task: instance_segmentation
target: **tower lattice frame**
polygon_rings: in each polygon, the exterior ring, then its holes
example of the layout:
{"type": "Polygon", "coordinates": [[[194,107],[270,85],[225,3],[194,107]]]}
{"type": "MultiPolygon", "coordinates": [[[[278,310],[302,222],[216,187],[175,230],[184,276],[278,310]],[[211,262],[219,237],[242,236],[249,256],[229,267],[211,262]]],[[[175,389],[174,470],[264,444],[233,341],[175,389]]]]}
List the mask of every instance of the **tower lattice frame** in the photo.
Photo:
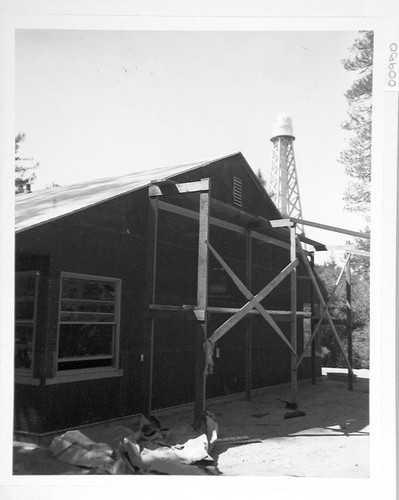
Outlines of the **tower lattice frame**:
{"type": "MultiPolygon", "coordinates": [[[[297,173],[294,151],[293,142],[295,138],[291,135],[277,135],[271,139],[273,145],[272,154],[272,164],[270,173],[269,188],[269,193],[273,201],[279,210],[283,217],[290,217],[302,219],[302,210],[297,173]]],[[[303,227],[298,225],[299,232],[304,233],[303,227]]]]}

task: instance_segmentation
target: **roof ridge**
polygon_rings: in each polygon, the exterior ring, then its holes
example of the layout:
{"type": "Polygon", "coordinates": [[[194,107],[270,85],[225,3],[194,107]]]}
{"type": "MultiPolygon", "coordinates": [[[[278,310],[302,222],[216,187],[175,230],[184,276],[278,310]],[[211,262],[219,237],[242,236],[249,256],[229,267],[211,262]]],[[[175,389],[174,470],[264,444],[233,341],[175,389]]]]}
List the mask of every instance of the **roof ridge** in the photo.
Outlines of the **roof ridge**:
{"type": "MultiPolygon", "coordinates": [[[[196,168],[210,164],[242,153],[238,151],[224,156],[186,163],[176,164],[171,164],[159,167],[153,167],[133,172],[112,176],[98,177],[58,186],[41,188],[36,191],[34,190],[29,193],[30,196],[44,192],[50,193],[59,192],[66,188],[72,188],[75,186],[91,186],[98,183],[105,182],[110,182],[129,177],[144,175],[151,172],[161,172],[170,169],[178,169],[187,167],[188,170],[192,167],[196,168]]],[[[18,194],[15,198],[16,202],[26,198],[18,194]]]]}

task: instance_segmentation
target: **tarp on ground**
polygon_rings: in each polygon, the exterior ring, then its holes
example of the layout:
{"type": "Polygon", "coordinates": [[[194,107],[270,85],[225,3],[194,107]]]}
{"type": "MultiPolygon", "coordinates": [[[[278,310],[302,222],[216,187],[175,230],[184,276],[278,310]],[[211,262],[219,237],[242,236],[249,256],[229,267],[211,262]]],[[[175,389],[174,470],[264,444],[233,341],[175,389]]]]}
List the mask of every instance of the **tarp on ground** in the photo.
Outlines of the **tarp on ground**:
{"type": "Polygon", "coordinates": [[[205,412],[195,426],[183,425],[170,429],[163,429],[158,420],[153,417],[148,418],[141,416],[139,428],[135,433],[126,428],[121,428],[124,435],[117,446],[113,448],[106,443],[96,443],[77,430],[68,431],[60,436],[55,437],[50,445],[50,450],[56,458],[72,465],[91,469],[93,473],[104,474],[153,474],[192,475],[215,474],[217,470],[213,465],[214,461],[209,453],[217,438],[218,424],[210,412],[205,412]]]}

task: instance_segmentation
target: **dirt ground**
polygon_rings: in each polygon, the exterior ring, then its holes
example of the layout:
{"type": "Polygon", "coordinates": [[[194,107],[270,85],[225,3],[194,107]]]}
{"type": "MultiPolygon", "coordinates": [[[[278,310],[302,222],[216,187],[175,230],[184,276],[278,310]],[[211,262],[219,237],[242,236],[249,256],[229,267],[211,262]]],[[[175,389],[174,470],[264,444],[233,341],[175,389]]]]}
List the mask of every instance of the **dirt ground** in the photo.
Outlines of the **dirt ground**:
{"type": "MultiPolygon", "coordinates": [[[[219,426],[218,439],[245,436],[257,442],[237,444],[223,442],[214,444],[211,454],[220,473],[227,476],[284,476],[326,478],[369,478],[369,370],[355,370],[357,377],[352,391],[348,391],[346,380],[332,380],[325,372],[343,372],[338,369],[323,369],[323,377],[317,385],[303,384],[298,385],[298,409],[306,414],[293,418],[283,418],[290,411],[281,400],[290,400],[290,388],[278,388],[255,393],[251,401],[246,401],[239,397],[209,401],[207,408],[215,417],[219,426]]],[[[14,441],[14,454],[13,473],[17,475],[56,474],[80,474],[88,472],[53,458],[45,443],[39,446],[14,441]]],[[[80,430],[95,442],[105,442],[115,447],[120,436],[120,429],[137,427],[137,417],[84,428],[80,430]]],[[[193,409],[181,408],[172,410],[157,411],[155,415],[164,427],[169,428],[193,422],[193,409]]]]}

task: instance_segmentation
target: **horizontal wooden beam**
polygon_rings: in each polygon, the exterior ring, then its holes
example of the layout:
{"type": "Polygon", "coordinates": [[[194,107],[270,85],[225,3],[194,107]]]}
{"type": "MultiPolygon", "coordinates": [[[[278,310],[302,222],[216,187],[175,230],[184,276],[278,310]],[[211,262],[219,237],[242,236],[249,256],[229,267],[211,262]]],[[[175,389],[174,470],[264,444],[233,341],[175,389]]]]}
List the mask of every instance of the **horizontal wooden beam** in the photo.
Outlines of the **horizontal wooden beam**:
{"type": "Polygon", "coordinates": [[[291,219],[289,218],[285,219],[280,219],[270,220],[270,223],[273,228],[282,227],[289,227],[293,226],[293,223],[291,219]]]}
{"type": "Polygon", "coordinates": [[[290,220],[296,223],[330,231],[337,232],[349,235],[360,238],[370,239],[370,234],[363,233],[337,227],[318,223],[305,220],[296,218],[290,218],[290,220]]]}
{"type": "Polygon", "coordinates": [[[346,253],[349,254],[357,255],[361,256],[370,257],[370,252],[366,251],[363,251],[355,249],[349,247],[347,248],[346,249],[346,253]]]}
{"type": "MultiPolygon", "coordinates": [[[[238,312],[241,308],[227,307],[222,307],[208,306],[208,311],[212,313],[217,313],[226,314],[238,312]]],[[[287,315],[287,316],[291,315],[291,311],[277,310],[266,310],[270,315],[275,316],[283,316],[287,315]]],[[[311,313],[301,311],[297,311],[297,316],[307,317],[311,318],[311,313]]],[[[256,309],[249,311],[249,314],[260,314],[256,309]]]]}
{"type": "Polygon", "coordinates": [[[154,318],[173,319],[177,319],[194,321],[198,320],[194,309],[185,309],[181,307],[169,306],[150,304],[148,308],[144,313],[144,317],[148,319],[154,318]]]}
{"type": "Polygon", "coordinates": [[[152,181],[155,183],[149,186],[149,197],[154,197],[166,195],[179,194],[191,193],[200,192],[208,192],[210,183],[208,178],[197,181],[182,183],[167,183],[164,179],[156,183],[156,181],[152,181]]]}
{"type": "MultiPolygon", "coordinates": [[[[159,200],[159,209],[164,211],[196,220],[199,220],[199,215],[196,211],[159,200]]],[[[246,231],[245,227],[211,216],[210,215],[209,221],[211,225],[235,232],[239,234],[245,235],[246,231]]],[[[285,242],[264,234],[251,230],[249,235],[253,238],[285,249],[289,249],[289,243],[285,242]]]]}
{"type": "MultiPolygon", "coordinates": [[[[205,316],[205,311],[197,310],[195,305],[187,305],[179,306],[160,304],[149,304],[147,311],[145,313],[145,318],[176,318],[195,321],[202,321],[205,316]]],[[[211,314],[234,314],[240,310],[240,308],[230,307],[224,307],[208,306],[207,312],[211,314]]],[[[266,312],[272,316],[275,316],[277,322],[283,322],[290,321],[291,311],[273,310],[266,310],[266,312]]],[[[311,318],[311,314],[301,311],[297,311],[297,316],[311,318]]],[[[251,315],[261,315],[260,311],[253,309],[247,313],[251,315]]]]}

